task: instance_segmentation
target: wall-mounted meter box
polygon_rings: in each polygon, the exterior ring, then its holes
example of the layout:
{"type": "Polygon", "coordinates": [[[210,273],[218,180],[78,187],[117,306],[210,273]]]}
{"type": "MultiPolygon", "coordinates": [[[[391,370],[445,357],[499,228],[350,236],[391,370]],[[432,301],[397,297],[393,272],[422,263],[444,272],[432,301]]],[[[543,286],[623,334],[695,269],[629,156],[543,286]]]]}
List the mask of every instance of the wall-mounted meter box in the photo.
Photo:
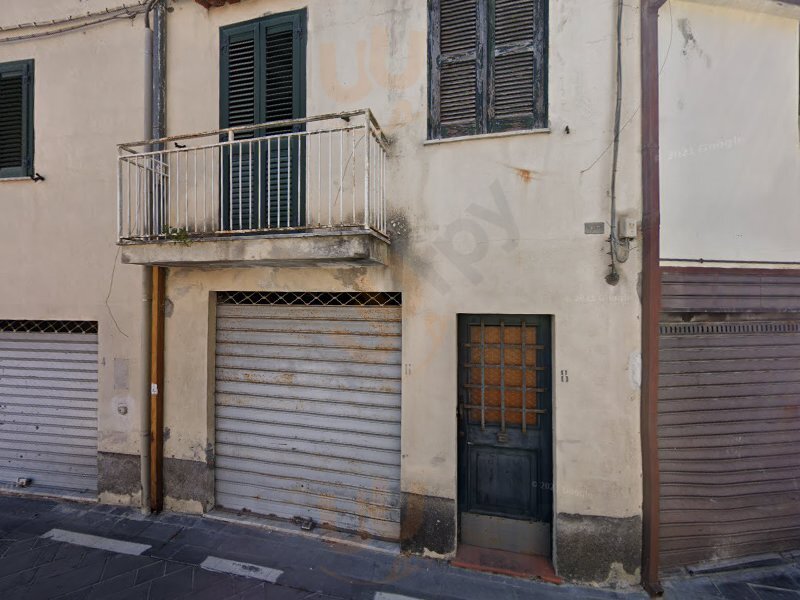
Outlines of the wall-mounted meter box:
{"type": "Polygon", "coordinates": [[[617,235],[619,239],[635,239],[638,235],[638,223],[636,220],[629,217],[620,217],[618,221],[618,228],[617,235]]]}

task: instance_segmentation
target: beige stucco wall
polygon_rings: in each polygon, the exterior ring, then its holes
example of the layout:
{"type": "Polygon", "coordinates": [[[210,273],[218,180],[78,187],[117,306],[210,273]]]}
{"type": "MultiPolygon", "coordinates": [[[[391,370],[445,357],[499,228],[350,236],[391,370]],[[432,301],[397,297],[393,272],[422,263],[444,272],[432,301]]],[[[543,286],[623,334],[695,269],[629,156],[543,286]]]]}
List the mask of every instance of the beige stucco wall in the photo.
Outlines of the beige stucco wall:
{"type": "MultiPolygon", "coordinates": [[[[641,256],[636,248],[621,269],[622,281],[612,289],[604,281],[609,259],[604,236],[584,236],[584,221],[609,221],[614,65],[614,0],[565,0],[550,3],[550,132],[426,145],[426,3],[419,0],[252,0],[208,11],[187,0],[181,0],[169,16],[168,127],[172,135],[218,127],[218,27],[272,13],[309,6],[308,115],[370,106],[392,141],[389,169],[389,205],[411,233],[393,243],[393,258],[387,267],[282,269],[272,268],[199,270],[171,268],[168,276],[169,317],[167,321],[165,421],[170,430],[165,456],[202,461],[213,438],[213,362],[208,358],[213,349],[213,292],[219,290],[283,290],[302,291],[381,290],[403,292],[403,363],[402,488],[407,492],[454,499],[456,495],[456,325],[458,312],[554,314],[555,503],[558,512],[625,517],[641,514],[641,476],[639,426],[640,305],[637,290],[641,256]],[[568,370],[569,382],[560,382],[560,370],[568,370]]],[[[625,4],[623,123],[618,202],[621,212],[640,219],[638,6],[625,4]]]]}
{"type": "Polygon", "coordinates": [[[661,137],[661,183],[662,257],[669,259],[800,262],[797,232],[800,221],[800,150],[798,111],[798,49],[800,9],[776,11],[752,1],[732,8],[697,2],[674,1],[661,9],[659,38],[662,69],[660,81],[661,137]]]}
{"type": "MultiPolygon", "coordinates": [[[[123,20],[68,34],[32,41],[2,43],[3,38],[31,33],[35,30],[0,33],[0,62],[27,59],[35,59],[34,121],[35,137],[35,168],[47,181],[0,181],[0,319],[94,320],[99,322],[99,451],[139,455],[141,409],[145,386],[139,359],[142,306],[141,268],[116,266],[116,144],[124,139],[143,135],[144,30],[141,17],[135,21],[123,20]]],[[[0,27],[66,17],[118,5],[115,1],[43,0],[3,0],[0,16],[0,27]]],[[[137,503],[137,498],[107,498],[137,503]]]]}

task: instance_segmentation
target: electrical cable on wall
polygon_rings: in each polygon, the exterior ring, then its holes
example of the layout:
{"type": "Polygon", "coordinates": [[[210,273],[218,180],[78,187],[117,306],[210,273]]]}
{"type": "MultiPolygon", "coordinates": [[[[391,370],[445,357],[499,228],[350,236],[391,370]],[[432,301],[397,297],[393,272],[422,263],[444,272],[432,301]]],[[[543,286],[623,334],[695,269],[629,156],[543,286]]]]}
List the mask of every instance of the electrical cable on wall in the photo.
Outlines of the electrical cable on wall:
{"type": "Polygon", "coordinates": [[[0,38],[0,44],[43,38],[73,32],[114,20],[118,19],[133,18],[140,14],[145,13],[148,9],[149,0],[144,0],[136,4],[124,5],[84,15],[66,17],[61,19],[55,19],[47,21],[27,23],[10,26],[0,26],[0,34],[29,29],[38,29],[62,25],[66,26],[51,30],[20,35],[10,37],[0,38]]]}
{"type": "Polygon", "coordinates": [[[14,31],[32,28],[49,27],[87,19],[99,16],[105,16],[110,14],[128,10],[134,10],[145,6],[149,0],[143,0],[133,4],[123,4],[119,6],[105,9],[101,11],[90,12],[80,15],[74,15],[62,18],[43,21],[37,21],[9,26],[4,26],[0,25],[0,32],[14,31]]]}
{"type": "Polygon", "coordinates": [[[623,263],[628,260],[630,252],[629,240],[623,241],[619,239],[618,230],[616,204],[616,189],[619,160],[619,140],[621,132],[622,86],[622,32],[623,0],[618,0],[617,9],[616,42],[616,98],[614,124],[611,188],[610,192],[611,198],[610,233],[609,242],[610,249],[609,254],[611,258],[610,270],[606,277],[606,281],[611,285],[616,285],[620,279],[617,269],[617,263],[623,263]]]}

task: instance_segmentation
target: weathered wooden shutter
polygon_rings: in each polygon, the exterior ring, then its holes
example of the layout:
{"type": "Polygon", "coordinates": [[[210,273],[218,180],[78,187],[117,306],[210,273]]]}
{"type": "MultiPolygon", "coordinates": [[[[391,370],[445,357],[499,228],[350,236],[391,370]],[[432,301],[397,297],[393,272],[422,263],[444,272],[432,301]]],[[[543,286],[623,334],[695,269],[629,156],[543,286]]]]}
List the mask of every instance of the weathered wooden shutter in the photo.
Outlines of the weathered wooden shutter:
{"type": "MultiPolygon", "coordinates": [[[[221,59],[221,127],[234,127],[254,124],[261,121],[259,101],[261,85],[257,51],[259,34],[257,24],[247,24],[222,30],[221,59]]],[[[251,229],[258,226],[257,201],[253,203],[252,190],[257,181],[252,171],[251,148],[245,144],[234,144],[223,148],[223,179],[226,192],[222,218],[223,230],[238,230],[251,229]]],[[[255,131],[236,132],[234,139],[239,140],[254,138],[255,131]]]]}
{"type": "Polygon", "coordinates": [[[545,86],[547,73],[546,66],[546,31],[547,27],[546,0],[489,0],[494,6],[489,37],[489,120],[489,130],[495,132],[546,126],[545,86]]]}
{"type": "Polygon", "coordinates": [[[547,35],[548,21],[547,0],[430,0],[429,66],[430,80],[429,115],[429,137],[438,138],[547,127],[547,35]]]}
{"type": "Polygon", "coordinates": [[[430,137],[434,138],[478,134],[479,111],[483,102],[479,98],[479,70],[481,66],[479,40],[479,0],[430,0],[430,42],[429,63],[431,92],[430,103],[430,137]]]}
{"type": "Polygon", "coordinates": [[[33,141],[32,114],[32,101],[33,61],[28,61],[0,64],[0,177],[20,177],[32,175],[33,141]]]}

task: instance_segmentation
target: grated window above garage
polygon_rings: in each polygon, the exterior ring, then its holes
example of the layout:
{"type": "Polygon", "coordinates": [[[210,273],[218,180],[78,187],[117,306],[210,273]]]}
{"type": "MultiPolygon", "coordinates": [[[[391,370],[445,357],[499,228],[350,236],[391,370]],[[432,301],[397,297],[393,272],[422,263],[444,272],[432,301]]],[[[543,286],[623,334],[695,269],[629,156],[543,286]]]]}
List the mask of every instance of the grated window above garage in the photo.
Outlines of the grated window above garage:
{"type": "Polygon", "coordinates": [[[401,293],[397,292],[390,293],[382,292],[343,292],[337,293],[321,292],[218,292],[218,304],[235,305],[274,305],[297,306],[401,306],[401,293]]]}
{"type": "Polygon", "coordinates": [[[96,334],[98,331],[98,325],[96,321],[71,321],[49,320],[0,320],[0,332],[39,333],[77,333],[96,334]]]}

